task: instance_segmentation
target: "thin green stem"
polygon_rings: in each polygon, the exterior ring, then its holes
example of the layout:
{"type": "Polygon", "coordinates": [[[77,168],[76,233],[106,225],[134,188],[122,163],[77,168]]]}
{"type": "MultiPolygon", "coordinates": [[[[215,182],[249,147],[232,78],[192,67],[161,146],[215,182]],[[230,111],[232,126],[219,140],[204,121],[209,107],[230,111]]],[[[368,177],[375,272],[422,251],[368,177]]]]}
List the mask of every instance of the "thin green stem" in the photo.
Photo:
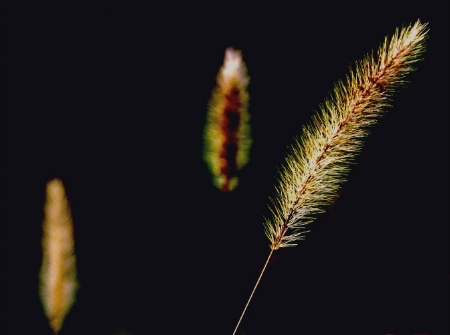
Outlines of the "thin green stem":
{"type": "Polygon", "coordinates": [[[270,253],[259,276],[255,285],[245,306],[243,311],[235,328],[232,334],[233,335],[235,335],[237,331],[249,304],[252,299],[253,296],[255,291],[258,286],[261,279],[264,273],[266,268],[273,253],[274,249],[271,249],[270,253]]]}

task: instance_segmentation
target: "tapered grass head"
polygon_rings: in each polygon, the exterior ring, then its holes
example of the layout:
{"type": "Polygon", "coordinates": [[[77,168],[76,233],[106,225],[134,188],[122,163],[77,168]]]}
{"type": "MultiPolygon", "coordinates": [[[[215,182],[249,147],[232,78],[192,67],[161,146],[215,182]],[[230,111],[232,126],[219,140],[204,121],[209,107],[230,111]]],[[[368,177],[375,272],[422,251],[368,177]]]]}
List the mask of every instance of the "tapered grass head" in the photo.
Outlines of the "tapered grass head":
{"type": "Polygon", "coordinates": [[[399,87],[405,84],[405,76],[414,70],[415,63],[421,59],[425,50],[425,43],[428,32],[427,25],[418,21],[413,24],[396,30],[392,37],[387,37],[378,49],[376,54],[369,54],[356,64],[344,80],[337,82],[333,92],[320,107],[319,111],[303,129],[300,136],[294,140],[279,171],[275,197],[269,200],[272,217],[264,221],[265,232],[270,242],[271,249],[293,246],[305,236],[307,226],[336,198],[338,189],[346,179],[351,167],[362,148],[372,126],[376,124],[390,106],[393,94],[399,87]]]}

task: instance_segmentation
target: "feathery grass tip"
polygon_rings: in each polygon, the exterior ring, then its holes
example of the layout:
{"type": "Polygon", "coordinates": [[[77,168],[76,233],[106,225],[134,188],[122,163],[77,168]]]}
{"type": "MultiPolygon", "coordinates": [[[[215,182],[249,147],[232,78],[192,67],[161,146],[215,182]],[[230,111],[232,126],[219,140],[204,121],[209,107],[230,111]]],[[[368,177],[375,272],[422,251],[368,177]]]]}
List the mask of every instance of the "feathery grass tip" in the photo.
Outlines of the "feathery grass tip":
{"type": "Polygon", "coordinates": [[[270,253],[253,289],[233,333],[235,334],[274,251],[280,248],[295,246],[299,240],[303,239],[306,232],[305,226],[309,224],[335,199],[339,187],[344,183],[352,165],[363,146],[363,142],[372,128],[385,113],[397,88],[405,84],[405,76],[415,70],[414,64],[422,58],[428,33],[427,25],[418,20],[413,24],[396,29],[391,38],[387,37],[378,49],[376,55],[368,54],[351,69],[344,81],[338,81],[333,92],[320,107],[319,112],[314,115],[310,123],[303,127],[301,136],[295,138],[280,169],[276,186],[276,197],[270,199],[269,207],[273,218],[264,220],[264,231],[270,242],[270,253]]]}
{"type": "Polygon", "coordinates": [[[58,179],[54,179],[47,183],[46,192],[46,200],[44,209],[43,232],[42,242],[43,258],[40,274],[40,295],[44,310],[54,334],[58,333],[62,326],[65,318],[75,300],[75,295],[78,288],[78,282],[76,276],[76,260],[74,252],[74,246],[73,227],[71,213],[68,200],[66,196],[62,181],[58,179]]]}
{"type": "Polygon", "coordinates": [[[333,94],[320,107],[320,112],[315,115],[310,123],[304,127],[301,136],[294,140],[285,159],[285,163],[280,170],[275,199],[271,199],[270,205],[273,216],[271,220],[266,220],[264,224],[266,235],[271,243],[271,249],[293,246],[304,237],[305,226],[313,221],[318,214],[324,211],[325,206],[331,204],[337,194],[338,189],[345,179],[371,128],[383,116],[390,104],[393,94],[397,88],[405,83],[404,76],[414,70],[413,64],[420,59],[425,50],[424,42],[427,34],[426,24],[418,22],[401,30],[397,29],[391,38],[386,37],[385,41],[379,48],[376,56],[368,55],[361,61],[356,63],[355,69],[351,70],[345,81],[336,83],[333,94]]]}

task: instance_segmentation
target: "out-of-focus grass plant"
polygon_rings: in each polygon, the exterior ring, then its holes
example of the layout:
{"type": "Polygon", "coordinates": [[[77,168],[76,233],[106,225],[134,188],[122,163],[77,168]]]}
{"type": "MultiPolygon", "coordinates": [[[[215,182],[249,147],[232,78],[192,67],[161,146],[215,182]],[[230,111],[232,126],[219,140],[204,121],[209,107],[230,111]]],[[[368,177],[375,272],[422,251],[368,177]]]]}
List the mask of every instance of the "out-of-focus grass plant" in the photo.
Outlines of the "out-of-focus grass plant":
{"type": "Polygon", "coordinates": [[[46,194],[46,200],[44,208],[43,235],[42,240],[43,258],[40,276],[40,295],[44,310],[54,334],[58,334],[63,324],[65,317],[70,310],[75,300],[75,296],[78,286],[76,267],[76,260],[74,250],[74,242],[72,217],[69,204],[62,181],[59,179],[53,179],[47,183],[46,194]]]}
{"type": "Polygon", "coordinates": [[[247,89],[250,79],[247,74],[247,68],[242,58],[241,52],[232,48],[226,48],[224,63],[219,72],[216,79],[217,83],[210,100],[206,123],[204,130],[204,159],[212,175],[214,185],[223,192],[233,191],[238,186],[238,173],[249,161],[249,151],[252,143],[249,124],[250,116],[248,111],[249,97],[247,89]]]}

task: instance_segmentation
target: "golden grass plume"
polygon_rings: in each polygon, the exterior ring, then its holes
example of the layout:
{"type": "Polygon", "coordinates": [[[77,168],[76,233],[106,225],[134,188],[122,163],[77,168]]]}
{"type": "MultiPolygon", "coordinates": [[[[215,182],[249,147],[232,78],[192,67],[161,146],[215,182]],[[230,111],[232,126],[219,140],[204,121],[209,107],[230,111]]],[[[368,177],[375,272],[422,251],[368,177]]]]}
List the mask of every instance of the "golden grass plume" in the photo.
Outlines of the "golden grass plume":
{"type": "Polygon", "coordinates": [[[44,209],[43,232],[42,243],[43,257],[40,275],[40,295],[44,310],[52,329],[55,334],[59,332],[63,324],[65,318],[75,300],[75,295],[78,288],[78,284],[76,270],[76,260],[74,252],[74,243],[72,218],[69,204],[62,181],[58,179],[53,179],[47,183],[46,190],[46,199],[44,209]]]}
{"type": "Polygon", "coordinates": [[[351,69],[345,80],[337,82],[333,92],[320,107],[319,111],[302,130],[301,136],[295,138],[280,170],[276,186],[276,196],[270,199],[269,207],[273,218],[265,219],[264,226],[265,233],[269,240],[271,250],[233,333],[235,334],[274,251],[280,248],[295,246],[299,240],[303,239],[306,232],[305,226],[312,222],[336,197],[338,189],[346,179],[351,167],[362,148],[364,139],[368,136],[370,130],[386,112],[390,105],[394,92],[406,82],[404,77],[415,69],[414,64],[422,58],[428,33],[427,25],[418,20],[414,23],[397,29],[391,37],[387,37],[378,49],[376,54],[368,54],[351,69]]]}
{"type": "Polygon", "coordinates": [[[333,94],[320,107],[320,112],[314,116],[310,124],[303,127],[302,135],[294,141],[286,157],[284,166],[280,170],[275,199],[271,199],[271,211],[274,217],[264,222],[265,232],[271,243],[271,249],[293,246],[304,236],[305,226],[313,221],[317,214],[323,212],[324,207],[332,203],[339,187],[344,181],[372,126],[376,124],[390,105],[393,94],[397,88],[405,83],[404,76],[414,70],[413,64],[420,60],[425,50],[425,42],[427,35],[427,25],[419,21],[402,29],[397,29],[391,38],[386,37],[376,55],[368,55],[361,61],[356,63],[355,69],[351,70],[345,81],[336,83],[333,94]]]}

